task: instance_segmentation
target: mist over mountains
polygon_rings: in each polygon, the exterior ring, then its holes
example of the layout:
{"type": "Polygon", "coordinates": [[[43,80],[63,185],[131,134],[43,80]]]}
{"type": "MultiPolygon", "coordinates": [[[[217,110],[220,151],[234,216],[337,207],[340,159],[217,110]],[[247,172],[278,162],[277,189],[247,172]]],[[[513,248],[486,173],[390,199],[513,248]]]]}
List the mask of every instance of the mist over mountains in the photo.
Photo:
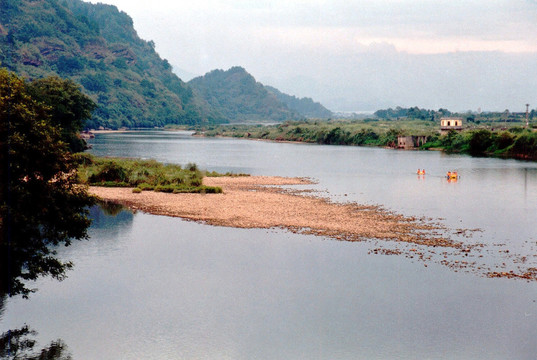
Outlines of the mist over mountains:
{"type": "MultiPolygon", "coordinates": [[[[296,54],[296,62],[287,69],[282,69],[282,76],[273,75],[260,76],[260,80],[272,84],[283,91],[301,96],[308,94],[334,111],[351,111],[364,110],[373,111],[378,109],[399,106],[405,107],[416,106],[432,109],[447,108],[453,111],[477,110],[502,111],[506,109],[513,111],[523,111],[527,102],[534,108],[537,104],[537,82],[535,78],[537,55],[530,53],[480,52],[456,52],[441,54],[410,54],[386,48],[345,56],[330,54],[320,57],[313,68],[302,68],[300,76],[292,71],[307,54],[296,54]]],[[[256,73],[262,73],[261,69],[255,69],[256,73]]]]}
{"type": "MultiPolygon", "coordinates": [[[[0,65],[31,79],[53,75],[68,77],[81,84],[83,89],[99,106],[89,127],[148,127],[169,124],[197,124],[262,119],[277,121],[309,117],[331,117],[331,111],[370,111],[397,106],[435,109],[446,108],[452,111],[482,110],[505,111],[523,111],[527,102],[533,109],[537,85],[534,74],[537,55],[531,52],[467,51],[430,54],[412,54],[398,50],[392,45],[382,43],[354,48],[336,44],[336,51],[328,52],[299,46],[286,48],[285,62],[278,60],[277,47],[250,46],[247,57],[234,57],[218,48],[207,48],[207,55],[212,61],[227,64],[238,59],[245,61],[225,66],[230,70],[217,70],[224,73],[239,66],[245,71],[244,77],[231,76],[220,84],[222,88],[209,91],[204,83],[209,83],[210,79],[192,81],[200,75],[188,65],[192,60],[185,42],[195,48],[199,39],[195,34],[190,38],[178,37],[175,46],[184,52],[172,59],[175,69],[157,53],[158,44],[140,39],[130,16],[111,5],[92,4],[77,0],[8,1],[0,0],[0,65]],[[236,91],[243,97],[227,96],[227,103],[223,103],[224,87],[230,91],[236,91]],[[254,92],[237,91],[242,86],[254,92]],[[246,85],[251,80],[260,86],[246,85]],[[216,101],[215,93],[220,92],[220,99],[216,101]],[[257,105],[248,109],[247,102],[257,105]],[[225,83],[236,80],[235,84],[225,83]]],[[[162,29],[161,33],[168,33],[174,29],[162,29]]],[[[177,22],[188,24],[188,18],[177,22]]]]}
{"type": "Polygon", "coordinates": [[[262,82],[299,97],[311,97],[334,111],[373,110],[390,107],[448,108],[452,111],[478,110],[489,111],[523,111],[527,102],[535,109],[537,103],[537,50],[535,18],[537,11],[537,2],[528,0],[472,1],[375,0],[343,1],[257,1],[230,0],[223,2],[200,0],[193,2],[168,2],[161,8],[148,8],[135,1],[121,0],[104,0],[128,10],[144,38],[155,40],[160,53],[186,70],[201,75],[212,69],[241,65],[262,82]],[[172,41],[167,32],[175,35],[172,41]]]}

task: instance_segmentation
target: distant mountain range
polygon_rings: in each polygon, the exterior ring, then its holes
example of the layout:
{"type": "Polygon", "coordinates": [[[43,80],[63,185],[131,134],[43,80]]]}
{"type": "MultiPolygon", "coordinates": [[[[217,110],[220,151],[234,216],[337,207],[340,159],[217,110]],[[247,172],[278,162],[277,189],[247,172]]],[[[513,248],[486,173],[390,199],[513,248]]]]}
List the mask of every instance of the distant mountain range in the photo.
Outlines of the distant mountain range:
{"type": "Polygon", "coordinates": [[[133,27],[132,19],[125,13],[110,5],[86,3],[80,0],[58,0],[20,1],[0,0],[0,65],[27,78],[32,79],[55,75],[71,79],[82,85],[82,90],[96,102],[98,107],[87,126],[91,128],[148,127],[161,126],[167,124],[196,124],[251,120],[266,120],[279,121],[309,117],[329,117],[331,113],[321,105],[307,98],[301,99],[283,94],[273,88],[263,86],[242,68],[234,67],[226,71],[216,70],[185,83],[173,72],[170,64],[156,53],[154,42],[140,39],[133,27]]]}
{"type": "Polygon", "coordinates": [[[188,83],[194,90],[194,92],[204,99],[214,108],[219,110],[224,118],[238,120],[236,121],[261,120],[283,121],[299,117],[299,115],[288,108],[286,104],[279,100],[274,93],[270,92],[260,83],[256,82],[253,76],[248,73],[242,67],[234,67],[226,71],[220,70],[214,70],[201,77],[194,78],[188,83]]]}
{"type": "Polygon", "coordinates": [[[220,70],[214,70],[203,76],[197,77],[188,82],[196,94],[205,100],[225,118],[237,121],[255,121],[264,120],[281,121],[302,118],[327,118],[333,115],[331,111],[309,98],[299,98],[285,94],[275,88],[261,84],[243,68],[236,66],[226,71],[220,70]]]}
{"type": "Polygon", "coordinates": [[[142,127],[161,126],[168,123],[185,124],[224,121],[216,116],[214,111],[201,99],[195,98],[191,89],[172,72],[169,63],[158,56],[154,49],[154,44],[140,39],[137,35],[130,17],[113,6],[100,4],[91,4],[76,0],[17,1],[1,0],[0,21],[0,65],[27,78],[38,78],[53,75],[70,78],[83,86],[83,90],[99,105],[88,127],[142,127]]]}
{"type": "Polygon", "coordinates": [[[333,113],[318,102],[314,102],[312,98],[298,98],[281,92],[277,89],[268,85],[264,87],[272,93],[282,102],[286,104],[289,108],[305,117],[310,118],[328,118],[333,116],[333,113]]]}

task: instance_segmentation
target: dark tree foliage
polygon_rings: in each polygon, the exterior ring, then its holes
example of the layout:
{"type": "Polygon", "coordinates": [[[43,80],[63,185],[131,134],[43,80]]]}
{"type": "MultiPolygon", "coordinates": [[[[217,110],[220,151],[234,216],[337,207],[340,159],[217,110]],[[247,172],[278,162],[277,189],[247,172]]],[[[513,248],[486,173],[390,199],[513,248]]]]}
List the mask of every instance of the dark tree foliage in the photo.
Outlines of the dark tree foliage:
{"type": "Polygon", "coordinates": [[[69,75],[74,75],[84,70],[85,66],[84,62],[77,57],[68,57],[62,55],[58,60],[56,64],[57,69],[59,74],[64,75],[71,76],[69,75]]]}
{"type": "Polygon", "coordinates": [[[23,281],[36,279],[41,276],[49,275],[57,279],[62,279],[71,264],[63,262],[56,258],[53,247],[61,244],[69,245],[72,239],[86,239],[89,223],[87,208],[93,201],[84,188],[77,184],[76,164],[72,159],[66,145],[62,140],[61,131],[51,117],[50,108],[32,97],[27,85],[23,80],[5,70],[0,70],[0,276],[0,292],[12,295],[21,294],[26,297],[32,290],[27,288],[23,281]]]}
{"type": "Polygon", "coordinates": [[[339,145],[343,145],[348,143],[348,139],[350,134],[344,131],[339,127],[336,127],[332,129],[322,137],[323,138],[319,140],[320,143],[325,144],[339,145]]]}
{"type": "Polygon", "coordinates": [[[493,135],[491,131],[484,129],[473,132],[469,141],[469,153],[474,156],[480,156],[484,155],[487,150],[493,143],[493,135]]]}
{"type": "Polygon", "coordinates": [[[50,107],[50,112],[52,125],[61,129],[62,141],[69,145],[70,152],[78,152],[83,151],[86,147],[85,143],[78,135],[85,125],[86,120],[90,119],[95,106],[94,102],[88,97],[81,92],[79,86],[71,80],[54,77],[49,77],[43,79],[32,81],[28,86],[31,96],[35,99],[50,107]]]}
{"type": "Polygon", "coordinates": [[[21,328],[8,331],[0,335],[0,359],[13,360],[19,359],[32,360],[70,360],[72,358],[64,342],[60,339],[52,342],[46,347],[37,352],[33,351],[37,341],[33,338],[38,334],[26,325],[21,328]]]}
{"type": "Polygon", "coordinates": [[[466,140],[462,134],[454,130],[450,130],[448,133],[440,138],[440,142],[445,151],[450,152],[460,152],[469,146],[468,145],[466,140]]]}
{"type": "Polygon", "coordinates": [[[493,138],[494,143],[494,147],[497,149],[505,149],[513,144],[515,140],[515,136],[511,133],[507,131],[503,131],[493,138]]]}
{"type": "Polygon", "coordinates": [[[94,93],[99,92],[106,92],[108,88],[108,79],[104,73],[99,73],[94,75],[92,74],[88,75],[80,79],[82,85],[90,92],[94,93]]]}
{"type": "Polygon", "coordinates": [[[298,98],[295,96],[291,96],[281,92],[277,89],[273,87],[265,85],[265,87],[268,91],[272,93],[282,102],[287,105],[288,108],[307,118],[329,118],[333,116],[333,113],[329,110],[325,108],[321,103],[315,102],[310,98],[298,98]]]}
{"type": "Polygon", "coordinates": [[[31,337],[36,335],[36,331],[30,330],[28,326],[21,327],[23,328],[11,330],[0,335],[0,359],[13,359],[28,358],[30,351],[34,348],[36,341],[31,337]]]}
{"type": "Polygon", "coordinates": [[[511,154],[515,157],[525,159],[537,159],[537,133],[527,131],[522,133],[517,137],[512,146],[510,150],[511,154]]]}

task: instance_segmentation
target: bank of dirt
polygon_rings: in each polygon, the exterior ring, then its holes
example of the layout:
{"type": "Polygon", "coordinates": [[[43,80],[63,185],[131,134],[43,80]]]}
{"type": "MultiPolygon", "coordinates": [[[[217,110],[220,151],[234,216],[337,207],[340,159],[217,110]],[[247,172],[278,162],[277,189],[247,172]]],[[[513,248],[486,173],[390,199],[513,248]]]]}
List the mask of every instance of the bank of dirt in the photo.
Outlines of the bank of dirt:
{"type": "Polygon", "coordinates": [[[387,239],[426,245],[457,247],[461,245],[434,233],[437,227],[417,219],[392,213],[374,206],[366,206],[353,203],[349,204],[340,204],[331,202],[326,199],[309,195],[308,192],[291,191],[288,186],[312,184],[308,179],[274,177],[253,176],[249,177],[204,177],[204,184],[210,186],[220,186],[223,190],[223,194],[174,194],[146,191],[136,194],[129,188],[90,187],[90,191],[102,199],[121,203],[130,208],[154,214],[180,217],[215,225],[243,228],[284,228],[295,232],[310,233],[346,240],[377,239],[387,239]],[[281,188],[284,184],[288,189],[281,188]]]}

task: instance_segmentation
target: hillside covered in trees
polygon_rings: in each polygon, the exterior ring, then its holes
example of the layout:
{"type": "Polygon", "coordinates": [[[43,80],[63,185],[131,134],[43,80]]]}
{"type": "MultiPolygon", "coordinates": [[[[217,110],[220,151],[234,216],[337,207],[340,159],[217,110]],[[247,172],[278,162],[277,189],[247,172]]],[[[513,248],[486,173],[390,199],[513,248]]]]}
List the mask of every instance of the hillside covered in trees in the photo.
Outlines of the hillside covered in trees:
{"type": "Polygon", "coordinates": [[[62,78],[68,78],[81,85],[82,92],[88,95],[97,105],[92,117],[86,124],[87,128],[151,127],[169,124],[181,124],[194,125],[249,120],[263,120],[282,121],[306,116],[302,110],[278,98],[275,91],[269,91],[242,68],[233,68],[228,71],[215,70],[202,77],[194,79],[188,84],[175,75],[170,64],[156,53],[154,43],[139,38],[128,15],[111,5],[86,3],[80,0],[0,0],[0,66],[31,80],[57,75],[62,78]]]}
{"type": "Polygon", "coordinates": [[[9,1],[0,0],[0,62],[2,66],[28,79],[34,79],[54,75],[69,78],[82,85],[83,92],[89,95],[97,105],[92,119],[87,123],[88,127],[106,126],[111,128],[160,126],[168,123],[181,124],[192,124],[224,121],[206,103],[194,96],[191,89],[173,73],[170,64],[155,52],[154,43],[140,39],[133,27],[132,19],[114,6],[99,4],[91,4],[76,0],[9,1]]]}
{"type": "Polygon", "coordinates": [[[318,102],[313,101],[313,99],[305,97],[306,98],[300,98],[283,93],[277,89],[271,86],[265,85],[265,87],[268,91],[272,93],[282,102],[287,105],[288,108],[298,113],[304,117],[309,118],[329,118],[333,116],[333,113],[318,102]]]}
{"type": "Polygon", "coordinates": [[[195,92],[212,106],[220,111],[223,117],[240,121],[254,121],[263,120],[282,121],[300,117],[297,113],[289,109],[283,102],[278,99],[274,93],[270,92],[250,74],[243,67],[233,67],[226,71],[222,70],[214,70],[202,76],[193,79],[187,84],[191,85],[195,92]]]}

